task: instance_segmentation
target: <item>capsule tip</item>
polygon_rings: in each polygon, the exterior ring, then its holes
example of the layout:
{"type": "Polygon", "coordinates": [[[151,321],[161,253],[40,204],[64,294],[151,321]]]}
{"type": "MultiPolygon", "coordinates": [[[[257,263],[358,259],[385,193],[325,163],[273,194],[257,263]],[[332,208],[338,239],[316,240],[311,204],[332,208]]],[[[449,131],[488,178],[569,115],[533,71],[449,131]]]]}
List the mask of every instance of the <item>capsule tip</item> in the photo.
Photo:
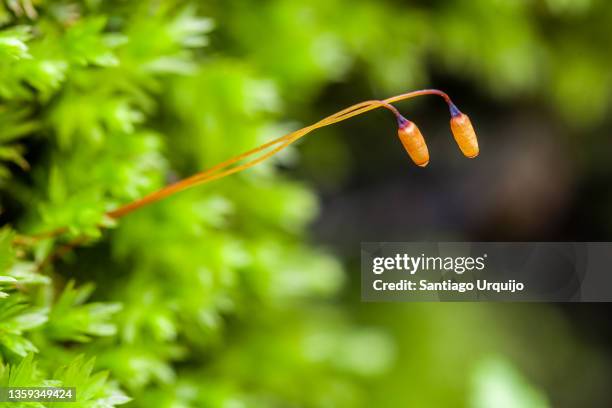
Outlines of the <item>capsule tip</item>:
{"type": "Polygon", "coordinates": [[[462,115],[462,113],[456,106],[453,102],[449,101],[448,104],[450,112],[452,118],[462,115]]]}
{"type": "Polygon", "coordinates": [[[397,118],[398,128],[400,129],[404,129],[410,125],[411,123],[411,122],[401,115],[398,115],[397,118]]]}

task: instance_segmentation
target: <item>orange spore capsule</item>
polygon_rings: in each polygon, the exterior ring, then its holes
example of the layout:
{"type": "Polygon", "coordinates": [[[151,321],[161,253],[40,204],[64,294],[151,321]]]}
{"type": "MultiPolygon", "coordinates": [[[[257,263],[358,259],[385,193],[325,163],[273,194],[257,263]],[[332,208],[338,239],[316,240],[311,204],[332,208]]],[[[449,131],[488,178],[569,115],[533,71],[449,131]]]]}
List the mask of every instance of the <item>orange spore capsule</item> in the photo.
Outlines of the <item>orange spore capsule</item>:
{"type": "Polygon", "coordinates": [[[419,166],[424,167],[429,163],[429,154],[427,146],[421,133],[417,126],[412,122],[402,118],[399,122],[398,135],[400,140],[411,159],[419,166]]]}
{"type": "Polygon", "coordinates": [[[453,134],[454,138],[462,152],[466,157],[471,158],[478,156],[479,152],[479,148],[477,138],[469,117],[459,111],[456,107],[452,106],[451,111],[452,116],[450,122],[451,130],[453,134]]]}

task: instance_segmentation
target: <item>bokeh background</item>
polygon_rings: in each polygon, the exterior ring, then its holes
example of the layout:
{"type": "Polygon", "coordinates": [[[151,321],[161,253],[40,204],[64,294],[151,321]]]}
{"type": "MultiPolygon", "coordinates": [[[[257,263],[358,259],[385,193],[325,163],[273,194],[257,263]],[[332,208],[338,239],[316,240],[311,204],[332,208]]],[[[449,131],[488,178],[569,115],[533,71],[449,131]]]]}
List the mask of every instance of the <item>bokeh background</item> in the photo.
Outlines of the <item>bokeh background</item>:
{"type": "Polygon", "coordinates": [[[78,377],[88,391],[80,406],[114,406],[126,402],[133,407],[345,407],[372,406],[563,407],[612,405],[612,333],[607,304],[368,304],[359,302],[359,249],[361,241],[607,241],[612,234],[611,193],[612,4],[604,0],[470,0],[440,1],[358,0],[60,1],[10,0],[0,8],[0,192],[2,244],[0,285],[0,384],[37,385],[52,379],[66,384],[78,377]],[[481,155],[472,161],[462,157],[449,132],[447,106],[434,96],[398,103],[398,108],[421,129],[429,144],[432,162],[425,168],[414,167],[397,141],[395,120],[382,109],[313,133],[273,159],[245,173],[183,193],[112,223],[103,212],[362,100],[378,99],[420,88],[442,88],[472,120],[480,139],[481,155]],[[65,236],[14,245],[15,238],[68,226],[65,236]],[[106,383],[93,375],[80,356],[96,357],[93,371],[108,370],[106,383]],[[87,236],[85,244],[66,252],[60,249],[75,236],[87,236]]]}

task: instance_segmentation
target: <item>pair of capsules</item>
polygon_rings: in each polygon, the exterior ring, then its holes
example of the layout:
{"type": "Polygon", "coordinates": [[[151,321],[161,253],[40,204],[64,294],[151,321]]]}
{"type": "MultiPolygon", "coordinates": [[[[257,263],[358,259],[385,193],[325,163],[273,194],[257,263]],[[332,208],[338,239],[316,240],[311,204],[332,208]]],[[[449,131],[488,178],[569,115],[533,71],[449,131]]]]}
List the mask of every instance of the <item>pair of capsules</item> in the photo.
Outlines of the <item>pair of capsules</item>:
{"type": "MultiPolygon", "coordinates": [[[[429,152],[425,141],[420,131],[416,125],[402,116],[401,114],[397,114],[398,124],[398,135],[401,142],[408,154],[416,165],[424,167],[429,163],[429,152]]],[[[450,102],[449,106],[451,114],[450,127],[455,140],[463,154],[469,158],[475,158],[479,153],[479,148],[477,138],[469,117],[457,109],[455,105],[450,102]]]]}

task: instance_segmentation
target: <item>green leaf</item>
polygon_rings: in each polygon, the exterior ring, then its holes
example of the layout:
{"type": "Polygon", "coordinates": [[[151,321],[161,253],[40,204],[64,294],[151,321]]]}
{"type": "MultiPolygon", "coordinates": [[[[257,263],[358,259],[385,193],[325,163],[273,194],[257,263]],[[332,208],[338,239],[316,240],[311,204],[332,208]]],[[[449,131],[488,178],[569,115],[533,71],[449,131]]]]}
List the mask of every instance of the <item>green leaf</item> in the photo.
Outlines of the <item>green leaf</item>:
{"type": "Polygon", "coordinates": [[[31,352],[38,352],[37,347],[28,339],[24,335],[25,333],[41,327],[48,319],[48,308],[32,307],[26,303],[23,294],[0,298],[0,348],[3,348],[22,357],[31,352]]]}
{"type": "Polygon", "coordinates": [[[6,387],[30,387],[42,385],[40,377],[32,354],[28,354],[17,365],[5,367],[0,373],[0,385],[6,387]]]}
{"type": "Polygon", "coordinates": [[[69,60],[77,64],[82,65],[93,64],[105,67],[115,66],[120,62],[113,53],[110,46],[115,43],[106,41],[103,32],[106,22],[106,18],[102,17],[93,18],[80,20],[69,28],[63,39],[63,43],[65,51],[69,60]]]}
{"type": "Polygon", "coordinates": [[[80,355],[69,364],[58,369],[52,379],[60,381],[63,386],[68,387],[75,387],[77,399],[76,403],[54,403],[49,406],[56,407],[82,407],[111,408],[117,405],[125,404],[131,400],[113,384],[107,381],[108,373],[104,372],[93,373],[95,359],[85,360],[84,356],[80,355]]]}
{"type": "Polygon", "coordinates": [[[30,38],[30,27],[24,26],[18,26],[11,29],[0,31],[0,59],[11,58],[9,59],[17,60],[31,57],[28,51],[28,47],[26,43],[30,38]]]}
{"type": "Polygon", "coordinates": [[[116,332],[116,325],[110,322],[113,315],[121,309],[121,305],[117,303],[84,303],[93,291],[93,285],[84,285],[76,289],[74,281],[69,281],[64,290],[51,309],[46,330],[50,338],[63,341],[68,340],[83,342],[90,341],[93,336],[113,336],[116,332]]]}

